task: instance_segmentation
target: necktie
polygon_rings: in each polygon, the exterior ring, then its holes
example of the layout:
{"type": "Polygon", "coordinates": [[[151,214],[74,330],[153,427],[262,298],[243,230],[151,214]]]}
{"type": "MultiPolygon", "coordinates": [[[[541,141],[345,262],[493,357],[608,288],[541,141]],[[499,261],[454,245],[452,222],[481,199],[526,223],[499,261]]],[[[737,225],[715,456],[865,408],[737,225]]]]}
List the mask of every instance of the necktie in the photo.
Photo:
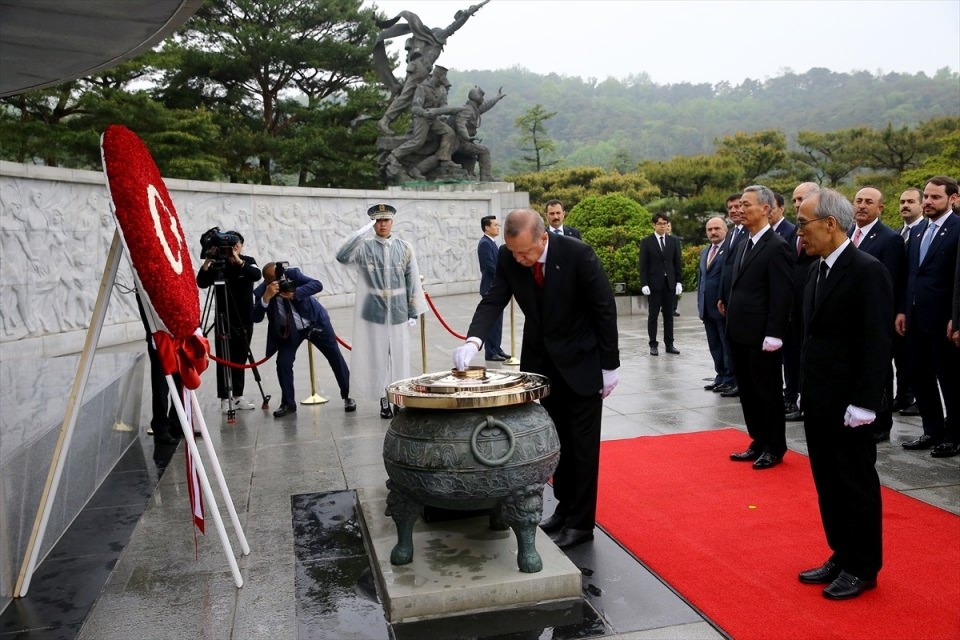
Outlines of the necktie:
{"type": "Polygon", "coordinates": [[[909,239],[910,229],[911,228],[905,225],[901,231],[900,234],[904,241],[905,242],[909,239]]]}
{"type": "Polygon", "coordinates": [[[277,310],[279,325],[279,331],[281,338],[285,339],[293,334],[294,320],[292,307],[290,301],[285,299],[278,300],[277,310]]]}
{"type": "Polygon", "coordinates": [[[534,280],[538,287],[543,288],[545,281],[543,270],[543,263],[538,261],[534,263],[532,267],[533,275],[534,280]]]}
{"type": "Polygon", "coordinates": [[[861,241],[862,235],[861,229],[858,227],[855,231],[853,238],[853,244],[858,248],[861,241]]]}
{"type": "Polygon", "coordinates": [[[563,235],[562,228],[557,228],[553,230],[556,235],[563,235]]]}
{"type": "Polygon", "coordinates": [[[665,251],[665,247],[664,236],[658,236],[661,250],[662,252],[665,251]]]}
{"type": "Polygon", "coordinates": [[[817,280],[815,284],[814,310],[820,305],[822,298],[822,293],[824,288],[822,285],[827,278],[829,268],[827,262],[821,259],[817,280]]]}
{"type": "Polygon", "coordinates": [[[751,239],[747,239],[745,247],[741,259],[740,265],[742,266],[745,261],[746,257],[749,252],[753,247],[754,243],[751,239]]]}
{"type": "Polygon", "coordinates": [[[924,260],[933,238],[936,234],[937,226],[934,222],[929,222],[925,233],[921,241],[919,253],[919,264],[922,264],[924,260]]]}
{"type": "Polygon", "coordinates": [[[707,258],[707,267],[710,267],[715,257],[718,250],[718,245],[714,244],[711,248],[707,258]]]}
{"type": "Polygon", "coordinates": [[[797,239],[797,255],[799,256],[803,254],[804,242],[804,241],[802,237],[798,236],[797,239]]]}

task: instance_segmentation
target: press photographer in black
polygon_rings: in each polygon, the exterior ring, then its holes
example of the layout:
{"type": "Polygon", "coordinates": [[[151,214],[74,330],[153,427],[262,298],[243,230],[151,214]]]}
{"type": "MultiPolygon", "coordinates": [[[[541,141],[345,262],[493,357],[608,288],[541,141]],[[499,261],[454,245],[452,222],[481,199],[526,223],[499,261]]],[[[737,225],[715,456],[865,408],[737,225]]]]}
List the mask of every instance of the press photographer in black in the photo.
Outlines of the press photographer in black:
{"type": "MultiPolygon", "coordinates": [[[[215,285],[214,294],[216,321],[215,351],[218,357],[243,366],[248,356],[253,329],[252,316],[254,283],[261,279],[262,274],[254,258],[242,254],[244,239],[240,233],[232,230],[224,232],[216,226],[203,234],[200,241],[204,260],[196,279],[198,287],[205,289],[215,285]]],[[[217,363],[217,390],[222,412],[232,415],[231,411],[239,409],[254,409],[255,405],[244,398],[245,370],[242,366],[232,367],[217,363]]]]}

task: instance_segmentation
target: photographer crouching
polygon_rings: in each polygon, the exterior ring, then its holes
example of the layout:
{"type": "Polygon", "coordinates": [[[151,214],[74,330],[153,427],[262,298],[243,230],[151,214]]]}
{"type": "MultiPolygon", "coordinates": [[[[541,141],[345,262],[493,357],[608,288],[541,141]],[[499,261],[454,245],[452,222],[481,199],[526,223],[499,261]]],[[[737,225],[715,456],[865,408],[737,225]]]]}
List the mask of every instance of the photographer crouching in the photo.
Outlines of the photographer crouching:
{"type": "Polygon", "coordinates": [[[198,287],[205,289],[215,285],[216,331],[215,350],[217,357],[242,366],[233,367],[217,363],[217,390],[222,412],[232,416],[232,411],[239,409],[254,409],[255,405],[244,398],[245,374],[244,364],[248,356],[253,330],[252,316],[254,283],[261,279],[261,272],[254,258],[242,254],[244,238],[237,230],[222,232],[217,226],[201,235],[201,245],[204,261],[196,278],[198,287]]]}
{"type": "Polygon", "coordinates": [[[306,276],[297,268],[288,268],[286,262],[269,262],[263,268],[264,282],[258,285],[254,293],[255,300],[252,318],[254,322],[261,322],[265,316],[268,320],[266,351],[267,358],[277,352],[276,369],[282,394],[280,407],[273,414],[277,419],[298,411],[295,396],[293,365],[297,350],[304,339],[309,340],[327,358],[338,384],[346,413],[356,411],[356,403],[349,395],[349,369],[337,343],[336,336],[327,311],[313,296],[321,291],[323,286],[320,281],[306,276]]]}

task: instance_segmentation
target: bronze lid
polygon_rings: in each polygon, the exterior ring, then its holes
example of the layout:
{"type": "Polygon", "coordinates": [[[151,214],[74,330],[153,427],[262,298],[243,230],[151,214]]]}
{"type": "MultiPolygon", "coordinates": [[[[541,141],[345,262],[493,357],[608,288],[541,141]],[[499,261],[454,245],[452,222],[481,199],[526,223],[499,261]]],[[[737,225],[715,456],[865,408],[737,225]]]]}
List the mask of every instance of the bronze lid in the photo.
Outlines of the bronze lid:
{"type": "Polygon", "coordinates": [[[489,370],[484,367],[471,367],[462,372],[454,370],[432,373],[391,383],[386,389],[389,402],[402,407],[432,409],[470,409],[505,406],[530,402],[549,395],[549,380],[544,376],[532,373],[503,370],[489,370]]]}

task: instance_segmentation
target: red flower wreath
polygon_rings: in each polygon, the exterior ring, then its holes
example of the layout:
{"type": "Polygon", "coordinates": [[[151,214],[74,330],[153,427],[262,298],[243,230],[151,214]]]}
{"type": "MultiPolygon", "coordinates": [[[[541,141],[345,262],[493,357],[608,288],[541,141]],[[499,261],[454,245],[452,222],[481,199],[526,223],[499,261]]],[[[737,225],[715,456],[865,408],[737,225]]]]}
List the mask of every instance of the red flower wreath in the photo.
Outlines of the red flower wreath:
{"type": "Polygon", "coordinates": [[[103,164],[116,219],[134,271],[143,288],[140,294],[154,309],[166,328],[174,337],[182,340],[194,334],[200,323],[199,294],[185,236],[175,209],[159,171],[143,141],[125,126],[111,124],[103,134],[101,141],[103,164]]]}

